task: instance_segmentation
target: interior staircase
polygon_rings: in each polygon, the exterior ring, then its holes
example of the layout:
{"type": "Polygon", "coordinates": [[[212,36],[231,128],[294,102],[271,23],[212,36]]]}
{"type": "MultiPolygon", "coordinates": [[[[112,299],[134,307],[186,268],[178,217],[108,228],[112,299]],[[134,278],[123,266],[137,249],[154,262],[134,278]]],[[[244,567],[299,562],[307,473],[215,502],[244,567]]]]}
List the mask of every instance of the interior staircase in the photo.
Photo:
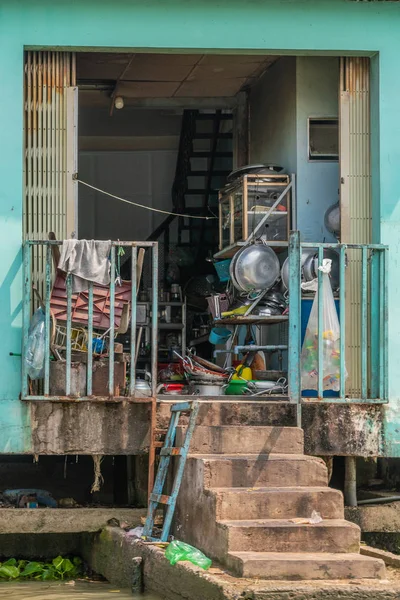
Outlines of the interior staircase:
{"type": "Polygon", "coordinates": [[[183,113],[175,175],[171,193],[172,199],[172,213],[153,231],[147,240],[154,241],[158,240],[163,244],[165,260],[167,258],[170,245],[175,242],[179,247],[186,247],[197,250],[196,260],[199,264],[216,251],[218,235],[218,219],[206,220],[190,218],[182,215],[209,217],[218,215],[218,190],[225,184],[227,176],[232,169],[233,154],[232,149],[233,129],[233,113],[220,110],[184,110],[183,113]]]}
{"type": "MultiPolygon", "coordinates": [[[[385,579],[385,567],[383,561],[360,555],[360,528],[344,520],[344,505],[342,493],[328,487],[327,469],[323,460],[304,454],[303,430],[291,427],[232,425],[200,425],[194,431],[177,506],[175,533],[176,537],[197,547],[224,566],[236,576],[278,580],[324,580],[385,579]],[[318,523],[306,523],[315,510],[324,519],[318,523]]],[[[181,427],[177,434],[177,445],[180,445],[184,431],[181,427]]]]}

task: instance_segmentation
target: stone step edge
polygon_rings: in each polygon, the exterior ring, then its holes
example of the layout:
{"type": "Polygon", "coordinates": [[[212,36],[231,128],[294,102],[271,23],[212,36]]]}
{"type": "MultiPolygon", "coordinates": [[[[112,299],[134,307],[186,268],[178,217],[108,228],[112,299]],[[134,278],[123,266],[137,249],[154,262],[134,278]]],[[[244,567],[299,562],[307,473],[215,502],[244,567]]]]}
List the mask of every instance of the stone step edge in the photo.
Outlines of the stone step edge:
{"type": "MultiPolygon", "coordinates": [[[[364,576],[361,577],[355,573],[349,580],[382,580],[386,578],[386,568],[383,560],[364,556],[360,554],[352,553],[301,553],[255,552],[247,551],[243,552],[233,551],[227,554],[225,562],[229,569],[238,569],[244,573],[240,576],[246,577],[246,563],[258,564],[263,570],[258,577],[265,575],[264,579],[268,579],[266,570],[268,567],[268,563],[287,563],[295,565],[299,563],[305,566],[310,563],[314,566],[320,562],[322,567],[330,564],[340,566],[350,562],[357,570],[357,566],[366,564],[370,567],[375,566],[376,570],[375,576],[368,577],[364,576]]],[[[327,580],[334,581],[333,579],[321,577],[321,580],[327,580]]],[[[288,575],[285,580],[290,578],[288,575]]],[[[312,581],[316,581],[315,577],[312,581]]]]}

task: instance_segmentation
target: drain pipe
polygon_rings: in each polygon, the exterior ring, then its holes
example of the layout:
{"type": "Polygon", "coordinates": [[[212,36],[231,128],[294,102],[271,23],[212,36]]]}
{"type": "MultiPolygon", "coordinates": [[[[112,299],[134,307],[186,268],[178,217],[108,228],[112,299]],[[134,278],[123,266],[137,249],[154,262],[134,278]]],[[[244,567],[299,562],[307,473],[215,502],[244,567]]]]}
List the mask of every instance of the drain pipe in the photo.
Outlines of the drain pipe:
{"type": "Polygon", "coordinates": [[[356,484],[357,486],[356,471],[356,457],[351,456],[347,456],[345,459],[345,474],[344,493],[345,505],[351,507],[357,507],[357,491],[356,484]]]}

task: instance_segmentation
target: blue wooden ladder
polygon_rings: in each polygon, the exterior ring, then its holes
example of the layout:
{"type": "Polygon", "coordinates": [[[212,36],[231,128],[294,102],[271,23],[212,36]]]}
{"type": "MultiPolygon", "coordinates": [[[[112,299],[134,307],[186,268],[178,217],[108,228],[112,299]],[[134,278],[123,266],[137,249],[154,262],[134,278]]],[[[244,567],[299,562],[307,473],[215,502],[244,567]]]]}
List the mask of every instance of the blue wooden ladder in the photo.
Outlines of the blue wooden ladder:
{"type": "Polygon", "coordinates": [[[143,532],[143,536],[150,540],[167,542],[175,508],[177,499],[183,476],[187,456],[199,409],[199,405],[198,401],[190,401],[192,402],[179,403],[172,405],[170,421],[164,444],[160,452],[160,460],[153,491],[150,495],[148,512],[143,532]],[[174,446],[176,434],[176,429],[178,425],[181,413],[190,413],[189,421],[184,440],[183,445],[179,447],[174,446]],[[162,493],[164,488],[172,455],[178,457],[178,462],[172,487],[171,495],[166,495],[162,493]],[[160,539],[152,537],[155,516],[159,504],[166,505],[163,527],[160,539]]]}

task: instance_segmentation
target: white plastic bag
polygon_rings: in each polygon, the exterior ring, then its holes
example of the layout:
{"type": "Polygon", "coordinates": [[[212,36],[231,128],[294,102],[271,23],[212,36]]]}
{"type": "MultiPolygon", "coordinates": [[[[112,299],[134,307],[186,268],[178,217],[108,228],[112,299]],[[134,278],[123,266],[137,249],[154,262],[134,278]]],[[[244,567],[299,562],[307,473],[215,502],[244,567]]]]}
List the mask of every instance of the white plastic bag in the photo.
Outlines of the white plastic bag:
{"type": "MultiPolygon", "coordinates": [[[[324,264],[320,269],[323,273],[322,277],[323,311],[323,329],[322,333],[323,351],[323,390],[340,391],[340,327],[329,277],[330,265],[324,264]]],[[[306,331],[301,354],[301,381],[303,390],[318,390],[318,291],[314,299],[306,331]]]]}
{"type": "Polygon", "coordinates": [[[27,372],[31,380],[40,379],[44,377],[45,342],[45,314],[42,308],[38,308],[35,312],[32,317],[28,335],[28,340],[26,352],[26,356],[27,372]]]}

